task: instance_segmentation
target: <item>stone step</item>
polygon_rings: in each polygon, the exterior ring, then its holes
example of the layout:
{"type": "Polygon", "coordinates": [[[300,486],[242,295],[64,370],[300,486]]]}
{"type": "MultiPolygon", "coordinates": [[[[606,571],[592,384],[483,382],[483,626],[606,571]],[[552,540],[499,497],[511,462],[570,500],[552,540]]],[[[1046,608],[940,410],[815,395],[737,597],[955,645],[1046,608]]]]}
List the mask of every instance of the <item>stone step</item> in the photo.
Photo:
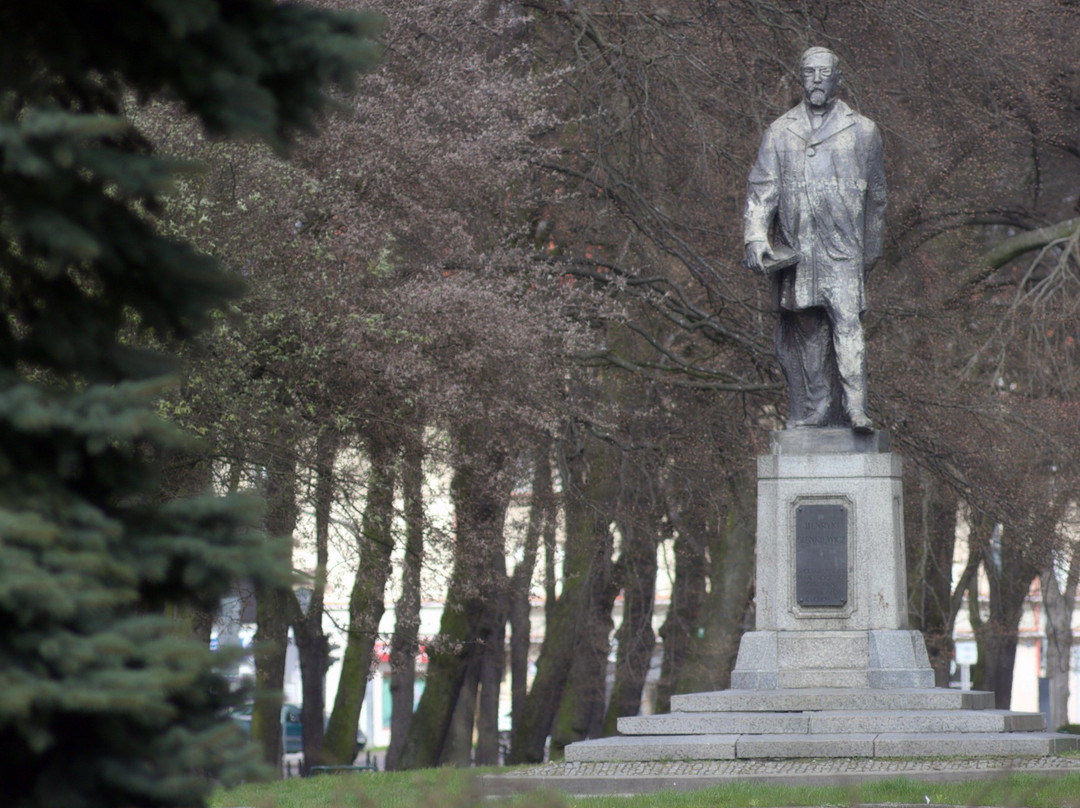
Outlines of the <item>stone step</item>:
{"type": "Polygon", "coordinates": [[[1080,736],[1048,732],[1019,732],[1015,733],[944,733],[940,734],[888,733],[878,735],[875,741],[875,757],[936,757],[940,756],[965,757],[1042,756],[1080,750],[1080,736]]]}
{"type": "Polygon", "coordinates": [[[736,759],[779,758],[884,757],[964,757],[1041,756],[1060,753],[1080,748],[1080,737],[1054,733],[1036,732],[1017,733],[898,733],[790,736],[777,735],[739,736],[736,742],[736,759]]]}
{"type": "Polygon", "coordinates": [[[853,710],[813,712],[809,714],[809,731],[813,734],[874,733],[979,733],[1040,732],[1046,730],[1046,721],[1042,714],[993,709],[977,710],[875,710],[861,711],[853,710]]]}
{"type": "Polygon", "coordinates": [[[810,712],[705,712],[699,713],[675,713],[618,718],[618,731],[624,735],[668,735],[763,734],[806,734],[810,732],[810,712]]]}
{"type": "Polygon", "coordinates": [[[565,759],[569,762],[761,759],[907,757],[1025,757],[1053,755],[1080,749],[1080,736],[1041,732],[1018,733],[865,733],[861,734],[648,736],[618,736],[570,744],[565,748],[565,759]]]}
{"type": "Polygon", "coordinates": [[[833,735],[877,733],[941,733],[1036,732],[1046,730],[1043,714],[990,709],[986,710],[948,710],[872,711],[838,710],[769,713],[765,712],[750,712],[678,713],[620,718],[618,722],[619,732],[625,735],[766,734],[826,734],[833,735]]]}
{"type": "Polygon", "coordinates": [[[566,762],[648,761],[673,760],[722,760],[735,758],[735,745],[739,735],[700,735],[696,736],[615,736],[573,743],[566,746],[564,752],[566,762]]]}
{"type": "Polygon", "coordinates": [[[740,735],[736,742],[736,758],[745,759],[776,758],[867,758],[875,756],[875,734],[871,733],[825,734],[799,736],[783,735],[740,735]]]}
{"type": "Polygon", "coordinates": [[[850,688],[797,688],[768,690],[728,690],[677,695],[671,698],[672,713],[727,712],[796,712],[826,710],[979,710],[994,708],[994,693],[985,691],[966,691],[950,688],[914,688],[892,689],[850,688]]]}

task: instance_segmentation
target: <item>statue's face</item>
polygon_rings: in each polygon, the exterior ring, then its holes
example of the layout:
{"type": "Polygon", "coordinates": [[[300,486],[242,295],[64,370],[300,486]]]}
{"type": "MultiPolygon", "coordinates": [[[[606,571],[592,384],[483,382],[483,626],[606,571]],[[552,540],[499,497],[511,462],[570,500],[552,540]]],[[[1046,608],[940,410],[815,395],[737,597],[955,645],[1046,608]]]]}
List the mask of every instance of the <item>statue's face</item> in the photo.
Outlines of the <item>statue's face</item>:
{"type": "Polygon", "coordinates": [[[800,80],[804,90],[805,98],[812,107],[822,107],[828,104],[835,96],[840,78],[839,68],[833,56],[827,53],[814,53],[803,61],[800,70],[800,80]]]}

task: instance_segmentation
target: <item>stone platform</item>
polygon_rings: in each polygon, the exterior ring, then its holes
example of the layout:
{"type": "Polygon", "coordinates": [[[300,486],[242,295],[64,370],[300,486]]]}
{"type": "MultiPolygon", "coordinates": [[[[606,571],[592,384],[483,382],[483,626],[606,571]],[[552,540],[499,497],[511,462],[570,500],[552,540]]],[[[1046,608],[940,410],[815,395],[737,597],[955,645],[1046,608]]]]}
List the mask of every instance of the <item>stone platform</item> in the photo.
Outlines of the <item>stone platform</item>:
{"type": "Polygon", "coordinates": [[[670,714],[619,718],[619,736],[573,743],[565,748],[565,761],[578,764],[795,760],[848,760],[962,758],[993,759],[1040,758],[1080,749],[1080,737],[1047,732],[1043,715],[994,709],[994,694],[934,687],[934,675],[921,633],[908,627],[903,522],[902,459],[890,450],[888,433],[859,434],[847,429],[792,429],[774,434],[770,453],[758,458],[755,627],[742,636],[729,690],[673,696],[670,714]]]}
{"type": "Polygon", "coordinates": [[[564,758],[570,762],[650,761],[673,760],[691,761],[820,758],[886,758],[1047,756],[1080,749],[1080,736],[1047,732],[1042,714],[994,709],[993,693],[940,688],[792,688],[772,690],[730,690],[674,696],[671,714],[619,718],[619,735],[567,745],[564,758]]]}
{"type": "MultiPolygon", "coordinates": [[[[961,782],[999,780],[1013,774],[1056,776],[1080,773],[1080,756],[1058,756],[1040,757],[942,758],[880,758],[776,759],[697,761],[607,762],[552,762],[480,777],[480,791],[484,797],[500,797],[543,790],[578,796],[603,795],[632,795],[664,791],[691,791],[740,782],[749,782],[758,785],[843,786],[902,777],[919,782],[961,782]]],[[[1024,804],[1019,799],[1009,804],[1024,804]]]]}

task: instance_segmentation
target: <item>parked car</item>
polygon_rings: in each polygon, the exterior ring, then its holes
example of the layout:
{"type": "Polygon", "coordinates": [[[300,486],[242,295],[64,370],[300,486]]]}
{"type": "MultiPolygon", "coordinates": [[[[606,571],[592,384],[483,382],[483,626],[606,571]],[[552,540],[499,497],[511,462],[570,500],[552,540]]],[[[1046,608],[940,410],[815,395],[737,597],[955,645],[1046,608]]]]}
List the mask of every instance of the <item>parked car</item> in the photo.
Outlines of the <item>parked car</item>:
{"type": "MultiPolygon", "coordinates": [[[[301,707],[293,704],[283,704],[281,708],[281,717],[283,748],[285,753],[297,753],[302,751],[302,736],[301,707]]],[[[230,717],[243,731],[246,736],[250,738],[251,730],[251,721],[253,706],[250,702],[231,712],[230,717]]],[[[357,726],[353,759],[365,748],[367,740],[365,733],[357,726]]]]}

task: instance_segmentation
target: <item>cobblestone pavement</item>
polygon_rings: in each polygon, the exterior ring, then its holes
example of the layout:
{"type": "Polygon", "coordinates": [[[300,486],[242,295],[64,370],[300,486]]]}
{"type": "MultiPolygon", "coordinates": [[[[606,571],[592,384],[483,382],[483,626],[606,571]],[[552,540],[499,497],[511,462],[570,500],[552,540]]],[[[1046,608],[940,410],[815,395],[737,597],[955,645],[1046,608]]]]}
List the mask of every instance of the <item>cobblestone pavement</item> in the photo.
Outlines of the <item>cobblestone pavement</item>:
{"type": "Polygon", "coordinates": [[[904,776],[917,780],[937,781],[985,779],[1019,773],[1056,775],[1080,771],[1080,756],[1050,756],[1033,758],[845,759],[745,760],[639,762],[555,762],[483,777],[484,795],[497,796],[543,789],[577,795],[642,793],[666,789],[691,790],[739,780],[782,785],[833,785],[904,776]]]}

